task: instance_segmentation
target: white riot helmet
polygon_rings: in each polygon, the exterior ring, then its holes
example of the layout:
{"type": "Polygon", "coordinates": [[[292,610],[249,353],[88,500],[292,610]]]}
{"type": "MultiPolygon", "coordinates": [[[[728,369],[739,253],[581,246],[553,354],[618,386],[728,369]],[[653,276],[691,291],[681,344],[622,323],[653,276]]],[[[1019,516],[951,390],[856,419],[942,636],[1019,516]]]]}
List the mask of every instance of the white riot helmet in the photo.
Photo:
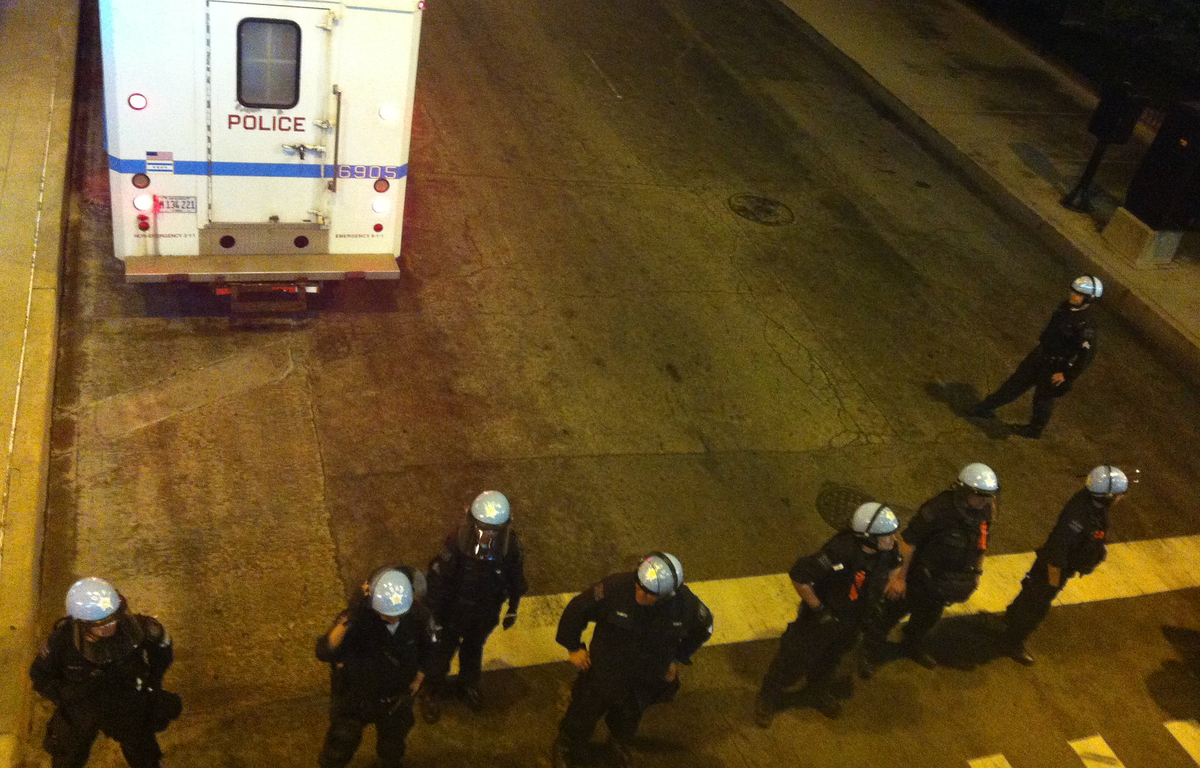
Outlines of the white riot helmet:
{"type": "Polygon", "coordinates": [[[411,579],[399,570],[394,568],[386,568],[379,571],[372,577],[369,587],[370,602],[373,610],[385,617],[394,617],[403,615],[411,609],[414,599],[414,589],[411,579]]]}
{"type": "Polygon", "coordinates": [[[1086,488],[1093,497],[1099,499],[1110,499],[1128,492],[1129,482],[1124,472],[1118,468],[1111,465],[1101,465],[1093,469],[1088,475],[1086,481],[1086,488]]]}
{"type": "Polygon", "coordinates": [[[643,558],[637,570],[637,579],[642,588],[660,598],[672,597],[683,583],[683,570],[681,562],[673,554],[657,551],[649,554],[643,558]]]}
{"type": "Polygon", "coordinates": [[[1076,278],[1072,283],[1071,290],[1075,293],[1079,294],[1084,297],[1086,304],[1098,299],[1102,296],[1104,288],[1102,281],[1097,277],[1093,275],[1085,275],[1076,278]]]}
{"type": "Polygon", "coordinates": [[[143,627],[130,615],[122,597],[109,581],[94,577],[88,577],[76,581],[69,589],[65,601],[68,614],[72,619],[72,639],[75,646],[85,658],[96,664],[106,664],[129,657],[144,639],[143,627]]]}
{"type": "Polygon", "coordinates": [[[995,496],[1000,491],[997,474],[986,464],[977,462],[966,465],[958,474],[957,481],[960,486],[972,493],[985,496],[995,496]]]}
{"type": "Polygon", "coordinates": [[[460,548],[466,555],[482,560],[503,560],[507,553],[509,542],[509,531],[511,520],[511,509],[507,497],[499,491],[489,490],[481,493],[473,500],[464,523],[460,528],[459,535],[460,548]]]}
{"type": "Polygon", "coordinates": [[[899,522],[895,514],[887,505],[876,502],[867,502],[860,505],[853,514],[850,527],[853,532],[864,537],[884,536],[894,533],[899,527],[899,522]]]}
{"type": "Polygon", "coordinates": [[[115,588],[106,580],[94,577],[88,577],[76,581],[69,589],[65,600],[67,613],[77,621],[91,623],[105,621],[119,610],[121,599],[115,588]]]}

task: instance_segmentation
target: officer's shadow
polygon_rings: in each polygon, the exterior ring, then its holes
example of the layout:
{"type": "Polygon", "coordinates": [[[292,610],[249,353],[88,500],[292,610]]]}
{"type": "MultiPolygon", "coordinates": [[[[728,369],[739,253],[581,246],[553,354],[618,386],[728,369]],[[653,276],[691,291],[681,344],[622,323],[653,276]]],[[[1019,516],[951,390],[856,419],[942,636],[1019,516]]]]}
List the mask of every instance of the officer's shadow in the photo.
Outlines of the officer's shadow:
{"type": "MultiPolygon", "coordinates": [[[[967,672],[972,671],[982,665],[1009,656],[1009,648],[1002,638],[1003,618],[997,614],[974,614],[942,618],[925,642],[925,649],[938,663],[938,667],[967,672]]],[[[902,659],[905,655],[898,643],[889,643],[878,666],[902,659]]]]}
{"type": "Polygon", "coordinates": [[[931,399],[945,404],[954,415],[967,421],[977,427],[991,440],[1005,440],[1013,434],[1013,425],[1007,424],[995,418],[985,419],[969,416],[968,411],[983,398],[972,385],[961,383],[947,383],[934,381],[926,383],[925,388],[926,393],[931,399]]]}
{"type": "Polygon", "coordinates": [[[1147,688],[1157,705],[1173,719],[1193,719],[1200,715],[1200,631],[1187,628],[1164,625],[1161,632],[1177,652],[1179,658],[1164,660],[1159,668],[1147,676],[1147,688]]]}

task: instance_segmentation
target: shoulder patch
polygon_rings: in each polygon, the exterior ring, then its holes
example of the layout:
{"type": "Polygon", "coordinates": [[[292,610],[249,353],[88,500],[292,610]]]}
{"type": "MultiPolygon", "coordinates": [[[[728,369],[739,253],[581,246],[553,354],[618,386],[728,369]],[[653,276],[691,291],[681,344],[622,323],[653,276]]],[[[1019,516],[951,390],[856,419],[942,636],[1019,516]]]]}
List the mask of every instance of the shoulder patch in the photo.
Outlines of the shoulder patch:
{"type": "Polygon", "coordinates": [[[1083,531],[1083,525],[1080,521],[1076,520],[1071,520],[1069,523],[1069,527],[1072,531],[1077,533],[1083,531]]]}
{"type": "Polygon", "coordinates": [[[818,555],[817,561],[820,566],[825,569],[830,570],[834,569],[834,565],[828,555],[823,552],[818,555]]]}

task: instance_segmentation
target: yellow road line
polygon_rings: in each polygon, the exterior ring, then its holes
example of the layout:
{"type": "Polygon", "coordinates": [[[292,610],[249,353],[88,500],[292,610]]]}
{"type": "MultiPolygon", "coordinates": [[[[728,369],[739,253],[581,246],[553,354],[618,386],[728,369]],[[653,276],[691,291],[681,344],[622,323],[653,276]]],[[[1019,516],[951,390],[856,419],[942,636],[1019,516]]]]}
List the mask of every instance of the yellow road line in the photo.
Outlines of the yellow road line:
{"type": "Polygon", "coordinates": [[[1101,736],[1096,736],[1075,740],[1068,743],[1076,753],[1087,768],[1124,768],[1124,765],[1115,755],[1101,736]]]}
{"type": "MultiPolygon", "coordinates": [[[[1072,579],[1055,603],[1062,605],[1138,596],[1200,586],[1200,535],[1110,544],[1106,561],[1091,575],[1072,579]]],[[[798,598],[786,574],[769,575],[688,583],[693,591],[709,606],[715,615],[713,645],[777,638],[796,613],[798,598]]],[[[565,651],[554,642],[555,629],[562,610],[575,593],[528,597],[522,601],[518,624],[510,631],[496,631],[486,648],[485,669],[520,667],[566,660],[565,651]]],[[[949,607],[948,616],[1003,611],[1020,589],[1020,582],[1035,557],[1033,552],[986,557],[980,587],[968,602],[949,607]]]]}
{"type": "Polygon", "coordinates": [[[1002,754],[997,754],[986,757],[974,759],[968,762],[969,768],[1013,768],[1002,754]]]}
{"type": "Polygon", "coordinates": [[[1194,719],[1184,721],[1171,721],[1163,724],[1180,745],[1196,763],[1200,765],[1200,725],[1194,719]]]}

